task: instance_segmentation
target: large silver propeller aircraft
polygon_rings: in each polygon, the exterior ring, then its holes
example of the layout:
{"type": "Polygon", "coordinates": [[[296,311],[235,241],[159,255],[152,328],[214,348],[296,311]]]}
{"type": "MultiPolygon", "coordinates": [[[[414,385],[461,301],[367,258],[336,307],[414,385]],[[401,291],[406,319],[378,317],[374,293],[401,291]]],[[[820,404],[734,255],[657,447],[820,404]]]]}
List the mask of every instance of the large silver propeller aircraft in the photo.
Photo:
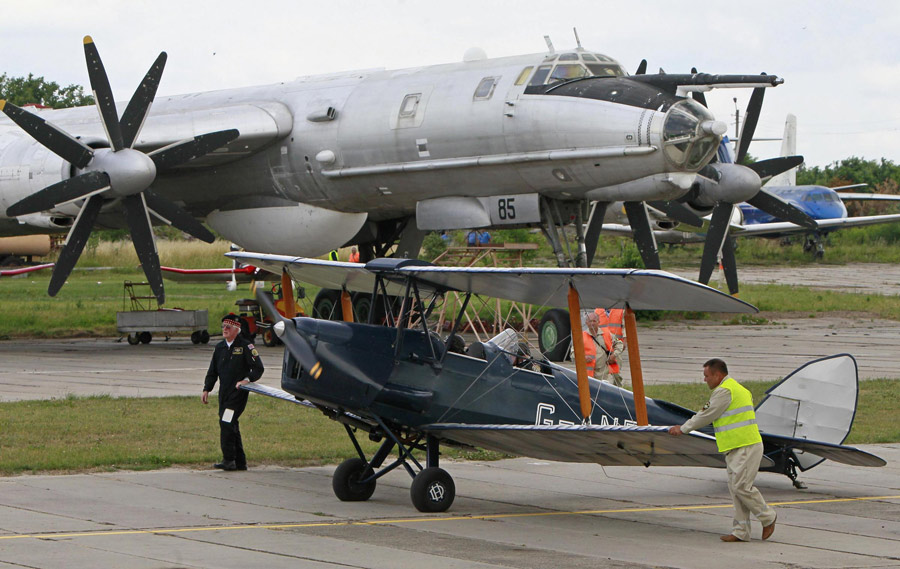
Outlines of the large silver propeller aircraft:
{"type": "MultiPolygon", "coordinates": [[[[128,227],[145,274],[161,304],[165,298],[151,224],[165,222],[208,242],[214,236],[196,220],[201,219],[221,235],[247,249],[289,255],[317,256],[342,245],[359,244],[363,261],[384,255],[396,244],[398,256],[416,252],[427,230],[513,225],[541,225],[565,265],[558,227],[573,222],[579,235],[573,264],[589,265],[603,219],[586,220],[588,202],[625,201],[642,243],[653,242],[643,201],[672,202],[691,192],[717,202],[721,185],[699,184],[696,173],[710,162],[726,126],[690,96],[717,87],[772,87],[783,81],[773,75],[645,74],[631,76],[612,58],[582,49],[490,59],[475,56],[459,63],[391,71],[379,70],[310,77],[273,85],[156,98],[167,55],[160,54],[120,115],[97,48],[89,36],[83,44],[97,107],[31,112],[1,101],[0,108],[11,121],[0,120],[0,235],[69,230],[48,291],[55,296],[75,265],[93,227],[128,227]]],[[[659,268],[650,253],[648,268],[659,268]]]]}

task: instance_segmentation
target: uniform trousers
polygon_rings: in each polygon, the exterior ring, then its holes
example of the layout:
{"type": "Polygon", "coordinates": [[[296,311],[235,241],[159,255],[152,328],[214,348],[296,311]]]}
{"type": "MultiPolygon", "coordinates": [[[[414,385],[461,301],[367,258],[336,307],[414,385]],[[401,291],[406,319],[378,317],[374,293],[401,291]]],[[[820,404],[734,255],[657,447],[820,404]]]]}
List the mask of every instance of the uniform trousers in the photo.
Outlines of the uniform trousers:
{"type": "Polygon", "coordinates": [[[242,439],[240,434],[238,417],[236,416],[228,423],[222,421],[220,416],[220,444],[223,455],[223,462],[229,462],[234,461],[237,466],[245,466],[247,462],[242,443],[242,439]]]}
{"type": "Polygon", "coordinates": [[[725,456],[729,490],[733,499],[735,513],[734,514],[732,534],[744,541],[750,541],[751,537],[750,526],[750,516],[751,512],[764,526],[768,526],[775,521],[776,514],[773,508],[768,506],[759,490],[753,485],[757,475],[763,454],[763,443],[757,443],[749,446],[735,448],[727,452],[725,456]]]}

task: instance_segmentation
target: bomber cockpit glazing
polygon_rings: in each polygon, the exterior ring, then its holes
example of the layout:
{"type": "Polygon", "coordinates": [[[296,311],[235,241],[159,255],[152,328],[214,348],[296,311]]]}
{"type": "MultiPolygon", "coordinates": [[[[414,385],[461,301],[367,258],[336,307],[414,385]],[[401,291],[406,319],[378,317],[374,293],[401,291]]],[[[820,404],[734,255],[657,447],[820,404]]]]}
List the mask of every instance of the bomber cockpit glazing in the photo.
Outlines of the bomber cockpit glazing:
{"type": "Polygon", "coordinates": [[[548,55],[538,67],[529,82],[529,86],[542,85],[548,85],[577,78],[594,76],[601,77],[618,77],[627,75],[624,69],[614,60],[602,54],[579,51],[548,55]]]}

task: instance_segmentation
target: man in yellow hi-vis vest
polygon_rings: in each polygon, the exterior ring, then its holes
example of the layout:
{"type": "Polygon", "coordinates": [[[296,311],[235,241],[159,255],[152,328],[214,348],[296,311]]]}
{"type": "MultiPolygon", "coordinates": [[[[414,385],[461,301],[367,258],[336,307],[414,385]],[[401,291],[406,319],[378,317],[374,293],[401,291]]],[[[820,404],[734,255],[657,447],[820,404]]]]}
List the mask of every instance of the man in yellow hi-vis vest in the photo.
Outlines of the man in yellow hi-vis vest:
{"type": "Polygon", "coordinates": [[[729,489],[733,499],[735,511],[732,534],[720,536],[724,542],[751,541],[750,514],[754,514],[763,526],[762,539],[767,540],[775,530],[776,512],[766,504],[760,492],[753,484],[763,456],[763,445],[756,422],[751,393],[729,376],[725,362],[720,359],[711,359],[705,363],[703,369],[704,379],[712,393],[709,400],[701,410],[681,426],[671,426],[669,433],[676,436],[687,433],[713,423],[718,450],[725,453],[729,489]]]}

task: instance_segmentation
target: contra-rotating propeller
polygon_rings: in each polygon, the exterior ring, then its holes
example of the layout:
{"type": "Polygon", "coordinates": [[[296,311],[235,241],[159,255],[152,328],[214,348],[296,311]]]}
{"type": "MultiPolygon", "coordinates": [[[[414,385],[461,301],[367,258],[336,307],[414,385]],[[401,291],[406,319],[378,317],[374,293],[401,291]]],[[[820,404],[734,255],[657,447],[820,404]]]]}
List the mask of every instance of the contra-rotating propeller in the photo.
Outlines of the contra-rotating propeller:
{"type": "Polygon", "coordinates": [[[54,297],[65,282],[81,254],[103,205],[109,200],[120,200],[133,243],[143,270],[159,303],[164,304],[165,296],[159,260],[149,217],[149,213],[191,235],[208,243],[215,241],[213,234],[181,207],[149,189],[159,171],[173,167],[204,155],[237,138],[240,133],[234,129],[212,132],[170,145],[147,154],[132,148],[143,125],[155,96],[167,57],[165,51],[160,54],[136,90],[120,120],[106,72],[98,51],[90,36],[85,36],[84,49],[91,86],[110,148],[92,148],[40,117],[5,101],[0,101],[0,109],[38,142],[72,165],[73,176],[43,189],[12,205],[6,212],[8,216],[15,217],[47,210],[81,199],[85,201],[67,237],[51,278],[48,293],[54,297]]]}
{"type": "Polygon", "coordinates": [[[699,172],[701,193],[705,194],[707,200],[715,200],[704,246],[698,281],[705,284],[709,282],[721,250],[723,268],[730,294],[738,294],[738,282],[734,251],[734,241],[728,232],[734,207],[737,203],[746,202],[778,218],[812,229],[817,227],[817,222],[799,209],[763,189],[761,185],[766,178],[801,164],[804,158],[797,156],[777,158],[759,162],[749,167],[739,165],[746,155],[758,122],[765,92],[765,88],[755,88],[751,94],[740,135],[735,164],[712,163],[699,172]]]}
{"type": "Polygon", "coordinates": [[[303,369],[315,379],[319,378],[323,371],[320,363],[308,341],[296,328],[292,320],[286,318],[279,313],[271,297],[267,292],[260,288],[256,295],[259,305],[266,311],[275,322],[273,330],[300,364],[303,369]]]}

